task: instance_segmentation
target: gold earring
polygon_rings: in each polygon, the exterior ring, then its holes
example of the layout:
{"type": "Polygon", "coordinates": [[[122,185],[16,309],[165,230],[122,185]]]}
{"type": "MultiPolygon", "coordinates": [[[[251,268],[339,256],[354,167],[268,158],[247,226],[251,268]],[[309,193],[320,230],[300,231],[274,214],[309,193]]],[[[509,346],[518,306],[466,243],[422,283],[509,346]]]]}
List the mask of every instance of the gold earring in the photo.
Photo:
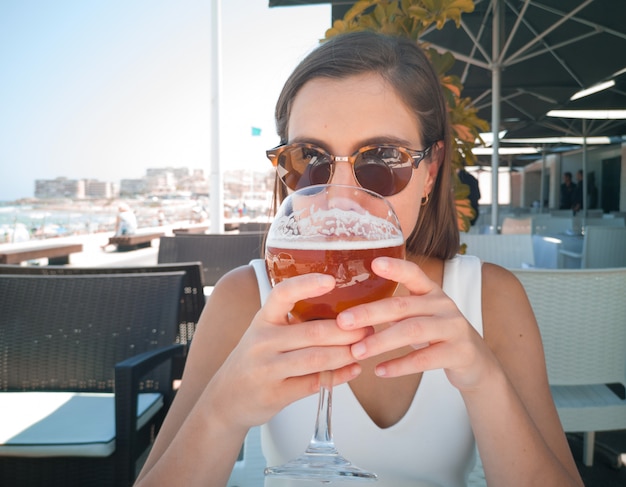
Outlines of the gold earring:
{"type": "Polygon", "coordinates": [[[429,193],[424,197],[423,197],[421,201],[421,205],[422,207],[426,206],[429,202],[429,193]]]}

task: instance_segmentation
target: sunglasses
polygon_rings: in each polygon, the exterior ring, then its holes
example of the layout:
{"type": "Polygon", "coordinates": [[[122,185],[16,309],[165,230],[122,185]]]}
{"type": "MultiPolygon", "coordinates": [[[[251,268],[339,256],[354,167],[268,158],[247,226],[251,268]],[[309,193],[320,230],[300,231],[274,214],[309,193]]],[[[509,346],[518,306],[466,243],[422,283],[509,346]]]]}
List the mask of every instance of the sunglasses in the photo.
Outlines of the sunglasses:
{"type": "Polygon", "coordinates": [[[352,165],[353,175],[360,186],[386,197],[397,194],[407,186],[413,174],[413,168],[417,169],[421,161],[431,152],[432,146],[422,151],[409,149],[393,145],[369,145],[361,148],[349,156],[333,156],[323,149],[312,144],[304,143],[283,144],[267,151],[267,156],[275,167],[280,178],[289,189],[296,190],[310,185],[325,184],[331,180],[333,173],[333,164],[337,162],[348,162],[352,165]]]}

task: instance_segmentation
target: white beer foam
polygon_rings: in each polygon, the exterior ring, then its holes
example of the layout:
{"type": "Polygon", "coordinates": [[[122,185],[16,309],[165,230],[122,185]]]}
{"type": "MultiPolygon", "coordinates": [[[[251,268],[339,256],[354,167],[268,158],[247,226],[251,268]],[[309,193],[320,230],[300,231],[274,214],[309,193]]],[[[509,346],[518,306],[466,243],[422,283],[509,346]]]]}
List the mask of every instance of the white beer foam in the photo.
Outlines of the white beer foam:
{"type": "Polygon", "coordinates": [[[402,237],[394,239],[378,240],[324,240],[311,238],[307,238],[289,237],[291,238],[273,239],[266,240],[266,247],[271,247],[276,249],[295,250],[362,250],[395,247],[405,244],[402,237]]]}
{"type": "Polygon", "coordinates": [[[319,248],[319,242],[331,240],[344,243],[350,242],[348,249],[363,248],[372,248],[372,242],[387,242],[383,245],[376,244],[376,248],[401,245],[404,240],[400,227],[383,218],[376,217],[367,212],[352,211],[339,208],[334,208],[326,210],[317,210],[311,215],[308,209],[297,211],[288,216],[277,217],[273,223],[268,236],[268,245],[275,241],[288,242],[293,249],[293,241],[307,240],[309,243],[307,248],[319,248]],[[354,246],[357,241],[365,242],[354,246]],[[314,242],[314,246],[309,245],[314,242]]]}

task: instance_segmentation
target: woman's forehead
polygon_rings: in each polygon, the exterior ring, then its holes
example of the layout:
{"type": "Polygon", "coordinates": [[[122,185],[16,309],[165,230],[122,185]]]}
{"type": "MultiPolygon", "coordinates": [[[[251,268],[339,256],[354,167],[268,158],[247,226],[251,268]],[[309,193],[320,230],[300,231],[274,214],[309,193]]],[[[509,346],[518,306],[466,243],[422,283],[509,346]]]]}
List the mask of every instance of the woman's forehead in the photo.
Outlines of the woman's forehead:
{"type": "Polygon", "coordinates": [[[393,87],[378,74],[372,73],[339,79],[329,78],[316,78],[304,84],[297,94],[292,103],[288,129],[289,139],[300,138],[312,138],[324,140],[333,140],[339,135],[344,138],[351,137],[363,140],[384,136],[392,136],[412,142],[411,146],[419,143],[420,135],[417,117],[398,95],[393,87]]]}

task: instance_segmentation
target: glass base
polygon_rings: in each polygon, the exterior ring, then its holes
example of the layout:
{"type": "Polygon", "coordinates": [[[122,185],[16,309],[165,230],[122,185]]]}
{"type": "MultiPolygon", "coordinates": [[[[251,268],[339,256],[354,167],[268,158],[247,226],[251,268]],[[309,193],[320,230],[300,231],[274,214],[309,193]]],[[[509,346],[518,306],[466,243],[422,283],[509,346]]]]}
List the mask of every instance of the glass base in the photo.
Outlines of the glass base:
{"type": "Polygon", "coordinates": [[[327,483],[334,481],[376,481],[378,476],[374,473],[366,471],[354,465],[339,454],[310,454],[306,453],[282,465],[278,466],[269,467],[265,469],[265,475],[271,477],[278,477],[287,479],[306,480],[317,481],[327,483]]]}

